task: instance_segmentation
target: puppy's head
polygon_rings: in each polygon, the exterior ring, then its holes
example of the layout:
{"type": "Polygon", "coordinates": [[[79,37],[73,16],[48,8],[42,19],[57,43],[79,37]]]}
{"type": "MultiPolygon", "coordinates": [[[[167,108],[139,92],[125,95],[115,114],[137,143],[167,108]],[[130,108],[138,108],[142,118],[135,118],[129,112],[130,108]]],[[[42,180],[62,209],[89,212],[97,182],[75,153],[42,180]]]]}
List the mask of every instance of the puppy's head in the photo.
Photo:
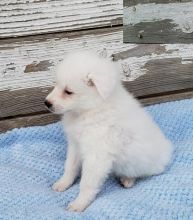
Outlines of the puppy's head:
{"type": "Polygon", "coordinates": [[[67,55],[62,62],[58,65],[57,69],[56,80],[56,85],[52,92],[46,97],[45,104],[49,109],[55,113],[59,114],[63,114],[68,111],[75,111],[77,112],[87,110],[98,107],[110,97],[113,93],[119,83],[120,85],[119,72],[114,63],[106,59],[99,57],[91,52],[87,51],[83,51],[79,52],[73,53],[67,55]]]}

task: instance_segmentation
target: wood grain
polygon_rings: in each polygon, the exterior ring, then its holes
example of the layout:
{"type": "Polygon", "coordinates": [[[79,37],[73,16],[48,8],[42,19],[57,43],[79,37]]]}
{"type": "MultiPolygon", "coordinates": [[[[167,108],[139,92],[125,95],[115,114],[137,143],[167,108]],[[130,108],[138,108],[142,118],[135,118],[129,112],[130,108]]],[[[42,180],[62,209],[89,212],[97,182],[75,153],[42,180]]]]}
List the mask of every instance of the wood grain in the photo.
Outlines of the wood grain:
{"type": "Polygon", "coordinates": [[[168,58],[170,59],[165,58],[167,59],[156,60],[152,60],[148,61],[145,65],[146,71],[147,69],[147,74],[144,75],[136,79],[135,81],[125,82],[125,85],[128,89],[130,91],[137,97],[160,94],[162,93],[175,91],[193,88],[193,57],[191,61],[191,62],[184,65],[181,62],[181,58],[168,58]]]}
{"type": "Polygon", "coordinates": [[[122,27],[117,28],[97,29],[95,30],[78,32],[57,34],[52,34],[29,37],[24,37],[13,39],[0,40],[0,90],[14,90],[35,87],[44,87],[53,85],[54,81],[54,68],[57,63],[63,59],[64,55],[68,52],[80,49],[90,49],[100,53],[104,50],[108,57],[115,53],[137,46],[135,45],[127,45],[122,43],[122,27]]]}
{"type": "MultiPolygon", "coordinates": [[[[144,98],[150,95],[160,95],[166,93],[172,93],[182,91],[193,88],[193,76],[192,72],[193,66],[193,57],[188,63],[182,64],[181,58],[168,58],[164,59],[153,59],[148,61],[145,66],[147,73],[133,81],[123,81],[126,88],[137,97],[142,97],[144,98]]],[[[0,118],[12,116],[22,115],[29,114],[37,112],[43,112],[46,110],[43,102],[49,91],[53,88],[51,87],[41,88],[35,88],[23,89],[12,91],[1,91],[0,94],[1,105],[0,108],[0,118]]],[[[119,59],[118,53],[114,59],[119,59]]]]}
{"type": "Polygon", "coordinates": [[[20,117],[9,119],[4,120],[0,121],[0,133],[5,132],[12,129],[17,128],[23,127],[36,126],[45,125],[59,121],[60,117],[56,115],[49,113],[45,114],[43,114],[28,116],[20,117]]]}
{"type": "Polygon", "coordinates": [[[124,14],[123,18],[124,30],[124,37],[123,39],[125,43],[188,43],[193,43],[193,0],[185,1],[160,1],[125,1],[124,14]]]}
{"type": "Polygon", "coordinates": [[[122,1],[116,0],[48,0],[0,0],[0,38],[12,37],[21,36],[32,35],[57,32],[87,29],[99,27],[110,27],[116,25],[122,24],[122,1]]]}
{"type": "Polygon", "coordinates": [[[43,87],[38,88],[32,88],[24,89],[13,91],[8,90],[4,91],[0,91],[0,119],[12,116],[22,116],[33,113],[43,113],[47,112],[47,111],[44,104],[44,100],[47,95],[51,90],[53,88],[49,87],[43,87]]]}
{"type": "Polygon", "coordinates": [[[161,3],[162,4],[174,3],[183,2],[188,2],[191,0],[128,0],[130,1],[126,0],[123,0],[123,3],[124,7],[127,6],[134,6],[138,4],[146,4],[150,3],[159,4],[161,3]]]}
{"type": "Polygon", "coordinates": [[[193,98],[193,89],[189,91],[180,91],[182,92],[174,91],[173,93],[169,94],[165,94],[154,96],[153,95],[148,97],[148,96],[144,98],[139,98],[140,102],[145,106],[148,106],[149,105],[163,103],[173,101],[178,101],[184,99],[188,99],[193,98]]]}
{"type": "Polygon", "coordinates": [[[85,31],[69,33],[43,35],[30,37],[24,37],[13,39],[0,40],[0,91],[7,90],[15,90],[39,87],[48,87],[53,86],[54,82],[55,66],[59,61],[63,59],[64,54],[70,51],[80,49],[91,49],[99,53],[103,52],[107,57],[116,56],[121,56],[118,60],[122,77],[124,81],[131,81],[147,73],[145,65],[148,61],[157,59],[160,60],[180,57],[184,67],[186,62],[191,62],[193,55],[192,53],[193,49],[193,44],[161,45],[147,45],[125,44],[122,41],[122,27],[116,28],[108,28],[85,31]],[[124,53],[126,57],[122,57],[124,53]]]}
{"type": "MultiPolygon", "coordinates": [[[[16,128],[32,126],[40,126],[45,125],[56,122],[60,120],[60,117],[56,115],[50,113],[46,113],[44,114],[33,115],[20,117],[11,118],[13,119],[0,120],[0,133],[5,132],[12,129],[16,128]]],[[[171,101],[179,100],[184,99],[193,98],[193,91],[189,91],[187,92],[176,93],[172,94],[164,95],[153,97],[140,98],[140,100],[139,100],[144,106],[161,103],[171,101]]]]}
{"type": "Polygon", "coordinates": [[[156,44],[154,43],[163,44],[167,44],[172,43],[170,44],[177,43],[184,43],[188,44],[193,43],[193,33],[184,33],[183,31],[179,30],[175,30],[176,25],[171,23],[172,21],[168,19],[166,19],[161,21],[145,22],[141,22],[133,26],[134,25],[124,25],[124,29],[123,42],[126,43],[143,43],[156,44]],[[161,31],[160,27],[162,27],[161,31]]]}

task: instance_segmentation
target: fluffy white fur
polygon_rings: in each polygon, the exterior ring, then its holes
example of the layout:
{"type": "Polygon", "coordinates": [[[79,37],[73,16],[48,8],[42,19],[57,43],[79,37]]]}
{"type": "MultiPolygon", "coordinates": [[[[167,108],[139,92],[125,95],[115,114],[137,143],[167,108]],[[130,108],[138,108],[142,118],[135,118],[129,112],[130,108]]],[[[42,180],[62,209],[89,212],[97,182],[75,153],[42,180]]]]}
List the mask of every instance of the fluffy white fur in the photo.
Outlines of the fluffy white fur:
{"type": "Polygon", "coordinates": [[[68,210],[75,211],[82,211],[94,200],[102,185],[110,173],[112,173],[119,178],[122,185],[126,187],[132,187],[137,177],[141,177],[159,174],[163,172],[170,159],[172,150],[170,142],[165,137],[147,113],[143,109],[138,102],[132,95],[125,90],[121,83],[119,70],[114,63],[106,59],[102,58],[91,52],[87,51],[83,51],[68,54],[57,68],[57,82],[54,90],[50,93],[46,99],[52,104],[51,109],[54,112],[63,115],[63,122],[68,139],[68,149],[64,175],[53,185],[53,189],[57,191],[63,191],[69,188],[73,183],[81,170],[80,192],[77,198],[69,204],[68,210]]]}

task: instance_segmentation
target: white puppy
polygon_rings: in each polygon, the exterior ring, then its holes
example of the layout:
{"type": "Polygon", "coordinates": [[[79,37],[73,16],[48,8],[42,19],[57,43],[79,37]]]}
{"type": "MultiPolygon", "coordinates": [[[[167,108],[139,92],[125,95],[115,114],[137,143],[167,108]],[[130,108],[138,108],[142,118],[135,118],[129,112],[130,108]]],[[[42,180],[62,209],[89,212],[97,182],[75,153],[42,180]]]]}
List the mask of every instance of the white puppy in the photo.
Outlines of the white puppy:
{"type": "Polygon", "coordinates": [[[60,63],[57,69],[57,82],[55,88],[47,97],[45,103],[48,108],[55,113],[63,114],[63,122],[68,139],[68,148],[64,175],[53,185],[53,189],[57,191],[63,191],[69,188],[73,183],[82,169],[82,175],[80,183],[80,191],[78,197],[68,205],[68,210],[78,211],[82,211],[94,200],[102,185],[111,172],[120,179],[121,184],[125,187],[131,187],[134,183],[136,178],[159,174],[163,172],[170,159],[172,150],[171,144],[164,136],[160,130],[136,100],[124,88],[121,83],[120,74],[114,63],[106,59],[99,57],[91,52],[87,51],[83,51],[69,54],[65,57],[64,61],[60,63]]]}

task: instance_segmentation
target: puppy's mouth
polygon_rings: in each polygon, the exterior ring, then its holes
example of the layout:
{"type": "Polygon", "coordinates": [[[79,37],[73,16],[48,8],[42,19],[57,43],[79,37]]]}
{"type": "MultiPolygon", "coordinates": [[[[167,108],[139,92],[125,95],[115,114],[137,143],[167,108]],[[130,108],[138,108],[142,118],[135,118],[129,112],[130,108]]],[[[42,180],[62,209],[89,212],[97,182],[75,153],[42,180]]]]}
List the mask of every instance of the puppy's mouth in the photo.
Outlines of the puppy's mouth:
{"type": "Polygon", "coordinates": [[[45,104],[46,109],[53,113],[55,113],[55,110],[52,103],[46,100],[45,100],[44,104],[45,104]]]}
{"type": "Polygon", "coordinates": [[[46,100],[45,101],[44,103],[47,110],[54,114],[61,115],[65,114],[66,113],[72,111],[70,110],[65,109],[67,110],[65,110],[59,106],[55,105],[50,102],[46,100]]]}
{"type": "Polygon", "coordinates": [[[45,107],[49,112],[54,113],[55,113],[55,111],[53,107],[49,107],[45,106],[45,107]]]}
{"type": "MultiPolygon", "coordinates": [[[[48,111],[56,115],[63,115],[64,113],[60,110],[58,109],[53,106],[49,108],[47,106],[46,108],[48,111]]],[[[65,111],[65,113],[66,113],[66,112],[65,111]]]]}
{"type": "Polygon", "coordinates": [[[55,113],[55,111],[53,107],[49,108],[46,107],[47,110],[53,113],[55,113]]]}

